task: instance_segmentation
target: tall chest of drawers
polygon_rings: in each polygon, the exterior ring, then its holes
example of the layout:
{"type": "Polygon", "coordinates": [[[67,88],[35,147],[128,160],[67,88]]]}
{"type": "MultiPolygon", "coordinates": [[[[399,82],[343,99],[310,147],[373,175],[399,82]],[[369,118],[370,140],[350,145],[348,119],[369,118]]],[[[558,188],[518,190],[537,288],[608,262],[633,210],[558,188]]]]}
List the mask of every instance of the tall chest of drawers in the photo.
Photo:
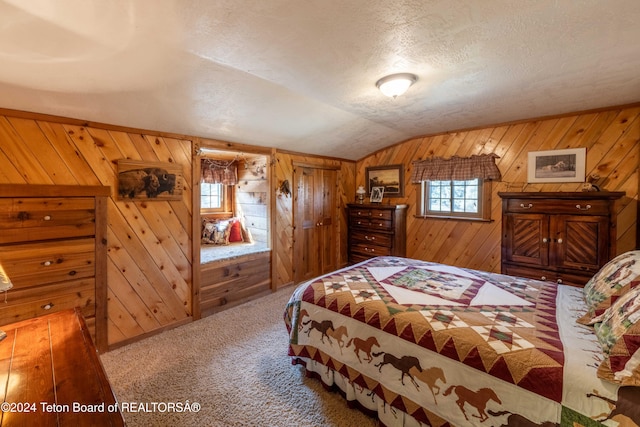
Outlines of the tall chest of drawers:
{"type": "Polygon", "coordinates": [[[46,314],[79,307],[97,348],[102,351],[107,349],[107,333],[106,234],[107,200],[110,194],[110,188],[101,186],[72,186],[1,184],[0,189],[0,262],[14,286],[4,294],[0,294],[0,325],[16,322],[46,314]]]}
{"type": "Polygon", "coordinates": [[[406,256],[406,205],[353,204],[348,204],[349,231],[348,236],[348,255],[350,263],[356,263],[377,256],[391,255],[396,256],[406,256]]]}

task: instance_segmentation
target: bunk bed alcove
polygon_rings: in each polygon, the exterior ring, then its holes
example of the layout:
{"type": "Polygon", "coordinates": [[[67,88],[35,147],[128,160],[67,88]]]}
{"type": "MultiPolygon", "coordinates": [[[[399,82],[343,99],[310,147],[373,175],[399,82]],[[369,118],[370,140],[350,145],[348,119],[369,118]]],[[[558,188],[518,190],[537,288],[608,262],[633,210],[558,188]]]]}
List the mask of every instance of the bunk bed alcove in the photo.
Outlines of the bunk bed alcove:
{"type": "Polygon", "coordinates": [[[269,193],[270,183],[269,172],[270,158],[268,154],[203,147],[198,152],[196,166],[199,185],[194,185],[198,193],[193,198],[198,202],[195,208],[199,235],[194,240],[198,247],[200,280],[197,299],[199,316],[203,317],[271,292],[271,257],[269,223],[269,193]],[[219,184],[217,190],[206,184],[219,184]],[[218,207],[210,209],[212,199],[218,207]]]}

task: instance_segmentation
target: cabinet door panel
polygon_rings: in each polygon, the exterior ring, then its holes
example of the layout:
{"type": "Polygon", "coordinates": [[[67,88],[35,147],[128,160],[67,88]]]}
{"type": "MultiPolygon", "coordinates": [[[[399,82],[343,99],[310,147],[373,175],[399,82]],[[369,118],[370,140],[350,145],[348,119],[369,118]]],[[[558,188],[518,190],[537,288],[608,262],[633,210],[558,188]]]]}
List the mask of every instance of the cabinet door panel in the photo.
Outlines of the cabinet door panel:
{"type": "Polygon", "coordinates": [[[505,255],[507,261],[528,264],[546,266],[549,261],[548,257],[549,249],[548,238],[549,240],[549,221],[547,215],[539,214],[506,214],[504,221],[506,221],[505,234],[504,238],[508,249],[505,255]]]}
{"type": "Polygon", "coordinates": [[[607,235],[608,231],[607,218],[598,216],[571,216],[560,215],[552,217],[552,243],[555,247],[554,253],[555,257],[554,262],[557,267],[578,269],[584,271],[596,272],[608,259],[607,235]]]}

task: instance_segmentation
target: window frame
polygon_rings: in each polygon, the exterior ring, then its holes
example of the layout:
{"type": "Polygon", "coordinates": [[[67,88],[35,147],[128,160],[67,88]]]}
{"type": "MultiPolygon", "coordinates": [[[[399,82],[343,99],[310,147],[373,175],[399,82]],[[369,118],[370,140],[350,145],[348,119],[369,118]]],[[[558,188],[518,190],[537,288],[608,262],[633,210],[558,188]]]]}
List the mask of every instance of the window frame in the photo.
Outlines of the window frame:
{"type": "Polygon", "coordinates": [[[212,184],[201,182],[200,196],[202,201],[202,185],[220,185],[221,189],[220,193],[221,201],[221,208],[203,208],[201,204],[200,208],[200,212],[203,214],[232,214],[232,210],[230,208],[233,203],[233,197],[234,191],[230,190],[231,185],[217,184],[212,184]]]}
{"type": "MultiPolygon", "coordinates": [[[[491,180],[487,180],[480,178],[475,178],[479,180],[478,189],[478,213],[458,212],[452,212],[431,211],[428,209],[429,203],[429,183],[432,181],[426,180],[422,181],[418,184],[416,210],[416,217],[429,218],[480,221],[491,221],[491,180]]],[[[465,181],[463,180],[451,180],[438,180],[433,182],[451,181],[451,190],[453,194],[453,181],[465,181]]]]}

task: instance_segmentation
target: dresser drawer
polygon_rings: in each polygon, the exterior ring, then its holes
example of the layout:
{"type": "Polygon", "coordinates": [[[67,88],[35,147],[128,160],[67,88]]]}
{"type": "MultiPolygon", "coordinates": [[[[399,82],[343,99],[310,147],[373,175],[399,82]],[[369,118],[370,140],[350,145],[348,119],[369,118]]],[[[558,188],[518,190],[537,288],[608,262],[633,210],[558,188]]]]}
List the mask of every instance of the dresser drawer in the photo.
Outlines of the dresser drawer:
{"type": "Polygon", "coordinates": [[[393,242],[392,240],[392,236],[388,234],[377,233],[371,232],[360,231],[351,233],[351,239],[353,243],[362,243],[366,245],[374,245],[378,246],[391,247],[393,242]]]}
{"type": "Polygon", "coordinates": [[[95,275],[95,239],[91,238],[75,239],[70,240],[20,244],[0,246],[0,260],[7,274],[11,279],[16,289],[25,288],[67,280],[91,277],[95,275]]]}
{"type": "Polygon", "coordinates": [[[371,257],[376,256],[391,255],[391,247],[379,246],[373,244],[361,243],[353,243],[351,246],[351,252],[369,256],[371,257]]]}
{"type": "Polygon", "coordinates": [[[350,226],[356,228],[374,230],[393,230],[393,224],[392,220],[388,220],[376,218],[370,218],[372,219],[364,218],[352,218],[350,226]]]}
{"type": "Polygon", "coordinates": [[[593,274],[588,273],[570,272],[565,271],[559,272],[548,270],[532,268],[521,266],[503,265],[502,274],[513,276],[530,278],[537,280],[553,282],[560,284],[563,284],[583,287],[593,274]]]}
{"type": "Polygon", "coordinates": [[[56,239],[72,237],[90,236],[95,234],[95,200],[91,198],[1,198],[0,203],[0,210],[3,214],[0,218],[0,244],[39,240],[56,239]]]}
{"type": "Polygon", "coordinates": [[[387,220],[391,220],[393,214],[390,210],[375,209],[371,209],[364,208],[360,209],[354,209],[350,211],[351,218],[374,218],[387,220]]]}
{"type": "Polygon", "coordinates": [[[528,199],[509,199],[507,202],[507,211],[517,213],[547,213],[551,211],[555,214],[586,215],[607,215],[609,212],[609,204],[601,200],[583,200],[579,199],[573,200],[564,200],[560,201],[556,200],[528,199]]]}
{"type": "Polygon", "coordinates": [[[88,318],[95,317],[95,279],[88,278],[32,288],[22,289],[11,288],[2,298],[6,297],[6,303],[2,301],[2,310],[0,310],[0,325],[31,318],[38,316],[76,307],[80,307],[83,315],[88,318]]]}

